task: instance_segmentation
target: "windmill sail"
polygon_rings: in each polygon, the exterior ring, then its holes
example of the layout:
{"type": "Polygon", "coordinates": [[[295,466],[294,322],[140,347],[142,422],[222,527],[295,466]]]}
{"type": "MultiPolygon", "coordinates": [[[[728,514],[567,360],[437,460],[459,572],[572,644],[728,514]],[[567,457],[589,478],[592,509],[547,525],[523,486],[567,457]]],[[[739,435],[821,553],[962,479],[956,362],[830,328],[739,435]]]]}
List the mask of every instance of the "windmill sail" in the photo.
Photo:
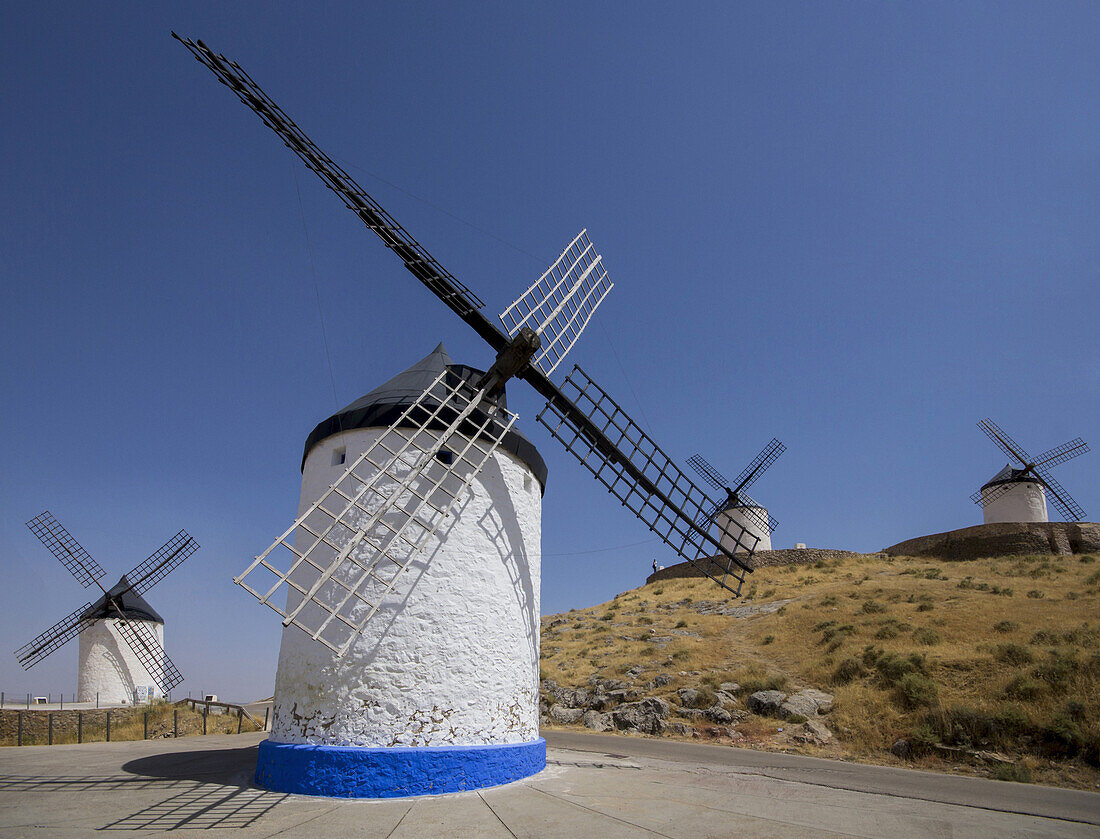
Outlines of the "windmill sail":
{"type": "Polygon", "coordinates": [[[182,529],[153,554],[125,575],[131,584],[131,590],[140,595],[146,592],[166,576],[198,549],[199,545],[182,529]]]}
{"type": "Polygon", "coordinates": [[[444,370],[400,417],[374,441],[312,505],[234,581],[282,616],[284,625],[294,625],[342,656],[429,540],[443,527],[475,478],[514,424],[516,417],[452,371],[444,370]],[[272,552],[290,554],[290,564],[285,570],[274,564],[272,552]],[[286,597],[285,608],[273,600],[286,597]]]}
{"type": "Polygon", "coordinates": [[[585,468],[671,548],[724,588],[737,594],[750,565],[724,546],[732,540],[751,555],[756,539],[733,522],[705,527],[699,524],[713,503],[599,385],[576,365],[564,382],[562,399],[549,401],[537,418],[585,468]],[[700,561],[718,555],[721,573],[714,573],[714,563],[700,561]],[[611,450],[623,457],[610,457],[611,450]]]}
{"type": "Polygon", "coordinates": [[[77,636],[88,626],[95,621],[86,615],[93,605],[89,602],[78,608],[32,640],[18,649],[15,653],[17,659],[24,669],[29,669],[53,652],[77,636]]]}
{"type": "Polygon", "coordinates": [[[184,680],[182,675],[167,655],[148,623],[138,620],[128,620],[121,616],[116,625],[120,634],[146,671],[165,695],[184,680]]]}
{"type": "Polygon", "coordinates": [[[582,230],[561,255],[529,289],[499,316],[511,338],[526,326],[536,332],[542,339],[541,348],[530,361],[549,377],[579,338],[591,317],[613,287],[602,265],[602,257],[595,252],[586,230],[582,230]]]}
{"type": "Polygon", "coordinates": [[[65,567],[84,588],[88,588],[105,575],[104,571],[87,552],[47,510],[27,522],[27,526],[51,553],[60,560],[65,567]]]}
{"type": "Polygon", "coordinates": [[[411,272],[458,314],[465,316],[485,305],[474,293],[447,271],[342,168],[312,142],[298,127],[235,62],[214,53],[200,41],[196,42],[171,34],[183,44],[274,131],[281,137],[285,145],[299,157],[385,244],[399,256],[411,272]]]}

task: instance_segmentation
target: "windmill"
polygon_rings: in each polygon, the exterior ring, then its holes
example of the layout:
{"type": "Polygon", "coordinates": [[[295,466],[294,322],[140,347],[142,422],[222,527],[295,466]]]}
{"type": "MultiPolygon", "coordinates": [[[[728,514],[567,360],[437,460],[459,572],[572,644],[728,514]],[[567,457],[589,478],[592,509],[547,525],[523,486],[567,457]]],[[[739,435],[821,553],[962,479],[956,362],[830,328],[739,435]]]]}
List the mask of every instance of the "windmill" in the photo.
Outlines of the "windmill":
{"type": "Polygon", "coordinates": [[[989,418],[977,422],[978,427],[1006,454],[1021,465],[1019,469],[1008,464],[970,497],[973,502],[982,505],[984,523],[1003,522],[1048,522],[1046,495],[1067,522],[1082,521],[1085,515],[1084,511],[1051,474],[1050,469],[1089,451],[1089,446],[1079,437],[1047,451],[1033,458],[1017,443],[989,418]]]}
{"type": "MultiPolygon", "coordinates": [[[[709,522],[720,515],[730,518],[757,539],[754,550],[771,550],[771,534],[778,527],[778,522],[766,509],[747,494],[746,489],[754,483],[785,450],[786,446],[774,437],[732,483],[698,453],[689,458],[688,463],[709,483],[715,488],[725,492],[726,496],[707,512],[705,521],[709,522]]],[[[731,549],[738,550],[741,546],[733,545],[731,549]]]]}
{"type": "Polygon", "coordinates": [[[517,418],[505,407],[504,384],[514,378],[525,381],[547,400],[537,419],[586,469],[675,552],[733,595],[739,593],[758,538],[730,517],[706,515],[718,503],[697,486],[601,386],[576,365],[559,385],[550,379],[612,287],[599,255],[583,229],[539,279],[500,315],[501,329],[482,312],[483,301],[449,272],[328,155],[321,151],[240,66],[204,45],[172,34],[267,125],[400,259],[411,273],[491,346],[496,358],[486,371],[449,363],[440,349],[401,375],[400,400],[351,406],[319,427],[323,438],[307,442],[299,517],[233,581],[280,615],[284,626],[271,737],[261,745],[257,779],[272,789],[333,795],[400,795],[474,788],[524,777],[545,766],[545,742],[537,738],[539,495],[526,487],[531,473],[505,455],[517,418]],[[485,676],[506,651],[517,656],[508,677],[485,676]],[[464,554],[476,566],[452,561],[468,540],[479,547],[464,554]],[[484,581],[483,589],[460,590],[466,576],[484,581]],[[493,569],[483,564],[487,555],[508,548],[493,569]],[[503,567],[512,584],[490,592],[503,567]],[[419,707],[409,698],[435,680],[419,707]],[[361,769],[334,777],[333,762],[361,769]],[[417,745],[413,758],[392,748],[417,745]],[[389,778],[386,789],[373,787],[375,777],[389,778]],[[423,761],[422,771],[409,769],[408,760],[423,761]],[[486,636],[498,642],[480,655],[486,636]],[[447,692],[459,687],[468,693],[456,699],[447,692]],[[515,635],[494,635],[513,624],[515,635]],[[344,417],[362,426],[348,431],[344,417]]]}
{"type": "Polygon", "coordinates": [[[123,576],[109,591],[99,582],[107,573],[47,510],[26,523],[28,527],[85,589],[96,585],[104,594],[98,601],[85,603],[14,653],[24,669],[29,669],[75,637],[80,638],[78,684],[79,701],[92,701],[97,698],[108,703],[122,703],[165,695],[184,679],[163,649],[163,620],[144,600],[143,595],[198,549],[198,544],[182,530],[141,563],[123,576]]]}

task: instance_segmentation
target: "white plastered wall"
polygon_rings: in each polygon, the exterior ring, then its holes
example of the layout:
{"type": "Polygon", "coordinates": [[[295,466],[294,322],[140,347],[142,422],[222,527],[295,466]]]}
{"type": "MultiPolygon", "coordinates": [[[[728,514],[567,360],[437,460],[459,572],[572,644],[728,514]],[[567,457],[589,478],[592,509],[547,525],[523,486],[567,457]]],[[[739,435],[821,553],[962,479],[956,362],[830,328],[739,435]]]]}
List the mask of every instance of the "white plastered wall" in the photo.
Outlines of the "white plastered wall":
{"type": "MultiPolygon", "coordinates": [[[[1049,521],[1044,489],[1039,483],[1031,481],[1013,482],[1010,489],[988,503],[983,500],[983,523],[1008,522],[1045,522],[1049,521]]],[[[1003,485],[995,485],[982,491],[983,498],[992,491],[999,491],[1003,485]]]]}
{"type": "MultiPolygon", "coordinates": [[[[140,686],[152,689],[154,697],[162,696],[153,675],[148,672],[119,632],[117,619],[102,619],[95,622],[79,634],[78,673],[78,702],[94,702],[98,698],[100,704],[112,704],[133,703],[135,687],[140,686]]],[[[162,649],[164,644],[164,625],[156,622],[139,622],[151,629],[162,649]]]]}
{"type": "MultiPolygon", "coordinates": [[[[283,743],[373,747],[501,744],[533,741],[538,735],[538,685],[541,525],[541,486],[527,465],[499,448],[473,483],[455,517],[412,563],[343,659],[293,625],[283,629],[276,683],[271,740],[283,743]]],[[[349,464],[382,433],[382,429],[357,429],[327,438],[314,446],[304,464],[299,515],[334,482],[349,464]],[[333,464],[337,450],[346,448],[346,464],[333,464]]]]}
{"type": "Polygon", "coordinates": [[[772,549],[769,527],[761,527],[755,517],[748,515],[748,511],[753,511],[764,521],[768,521],[768,511],[762,507],[741,507],[727,510],[718,514],[716,521],[719,527],[733,531],[733,535],[723,535],[721,541],[724,547],[734,552],[743,552],[747,550],[745,546],[738,544],[734,536],[740,533],[739,528],[743,528],[749,532],[743,539],[751,545],[753,535],[759,539],[754,550],[762,551],[772,549]],[[735,527],[731,526],[730,521],[735,527]]]}

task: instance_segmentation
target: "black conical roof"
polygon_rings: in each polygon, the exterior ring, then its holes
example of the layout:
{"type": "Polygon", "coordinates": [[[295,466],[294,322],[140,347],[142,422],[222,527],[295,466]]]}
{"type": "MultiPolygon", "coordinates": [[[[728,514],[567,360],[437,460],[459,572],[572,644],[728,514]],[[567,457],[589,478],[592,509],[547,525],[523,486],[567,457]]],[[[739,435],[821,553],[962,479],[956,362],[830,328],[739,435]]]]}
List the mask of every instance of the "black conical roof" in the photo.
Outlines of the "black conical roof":
{"type": "MultiPolygon", "coordinates": [[[[444,346],[441,342],[432,352],[407,369],[348,405],[316,426],[307,438],[302,456],[302,468],[311,449],[319,442],[338,433],[358,428],[377,427],[388,427],[398,420],[402,412],[418,398],[445,368],[465,379],[480,376],[484,371],[452,362],[444,346]]],[[[533,471],[544,492],[548,471],[546,465],[535,446],[513,426],[501,443],[501,447],[515,455],[533,471]]],[[[506,395],[503,390],[497,398],[498,405],[507,408],[506,395]]]]}
{"type": "Polygon", "coordinates": [[[103,597],[97,601],[84,613],[83,617],[93,619],[117,618],[121,616],[113,605],[109,602],[109,598],[114,600],[126,618],[153,622],[164,624],[163,618],[138,594],[131,590],[119,595],[125,590],[129,589],[130,583],[124,575],[117,584],[103,597]]]}
{"type": "Polygon", "coordinates": [[[1009,483],[1020,483],[1024,482],[1043,483],[1038,477],[1029,471],[1014,468],[1009,464],[1005,464],[1007,465],[981,487],[981,490],[997,485],[1009,483]]]}

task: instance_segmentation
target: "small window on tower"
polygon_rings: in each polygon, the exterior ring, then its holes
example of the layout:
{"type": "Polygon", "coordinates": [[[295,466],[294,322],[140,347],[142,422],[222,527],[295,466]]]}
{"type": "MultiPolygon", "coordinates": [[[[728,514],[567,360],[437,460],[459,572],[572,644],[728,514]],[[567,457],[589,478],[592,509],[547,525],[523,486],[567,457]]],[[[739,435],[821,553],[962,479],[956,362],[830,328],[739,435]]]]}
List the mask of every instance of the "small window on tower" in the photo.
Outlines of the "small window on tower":
{"type": "Polygon", "coordinates": [[[345,463],[346,457],[346,448],[344,447],[333,450],[332,461],[332,465],[340,465],[345,463]]]}
{"type": "Polygon", "coordinates": [[[454,460],[454,453],[446,449],[441,449],[435,454],[438,461],[445,465],[452,465],[454,460]]]}

